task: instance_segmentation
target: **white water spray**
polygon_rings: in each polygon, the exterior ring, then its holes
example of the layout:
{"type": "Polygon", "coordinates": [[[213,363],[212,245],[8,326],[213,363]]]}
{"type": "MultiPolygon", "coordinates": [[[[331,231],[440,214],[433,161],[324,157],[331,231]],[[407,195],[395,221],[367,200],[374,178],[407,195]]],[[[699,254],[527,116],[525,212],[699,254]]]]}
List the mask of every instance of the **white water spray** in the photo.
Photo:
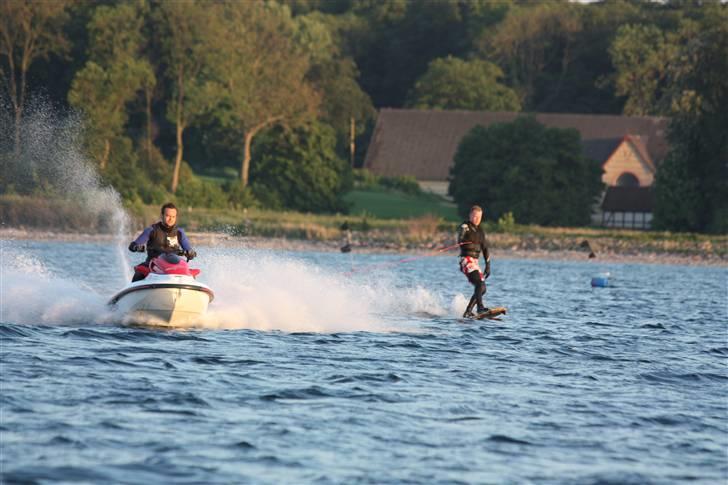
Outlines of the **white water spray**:
{"type": "MultiPolygon", "coordinates": [[[[11,137],[0,137],[0,153],[12,154],[7,160],[12,166],[3,171],[15,187],[27,193],[52,194],[53,200],[73,202],[87,217],[99,221],[98,228],[99,232],[109,232],[114,235],[116,242],[115,246],[119,271],[127,281],[130,276],[130,267],[124,251],[124,241],[128,237],[129,219],[118,194],[112,187],[103,185],[99,174],[84,153],[83,142],[84,124],[77,113],[64,113],[41,98],[29,101],[20,130],[20,146],[16,148],[11,137]]],[[[12,117],[2,116],[0,130],[7,134],[13,132],[12,117]]]]}

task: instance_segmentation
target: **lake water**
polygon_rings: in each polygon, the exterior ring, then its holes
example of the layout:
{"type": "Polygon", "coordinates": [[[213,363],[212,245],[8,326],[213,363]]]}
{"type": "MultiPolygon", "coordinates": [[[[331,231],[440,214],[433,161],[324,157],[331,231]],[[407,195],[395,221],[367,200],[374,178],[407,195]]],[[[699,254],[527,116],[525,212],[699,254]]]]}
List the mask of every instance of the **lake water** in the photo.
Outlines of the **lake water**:
{"type": "Polygon", "coordinates": [[[203,329],[166,331],[122,326],[111,321],[104,302],[126,283],[130,263],[114,245],[2,241],[1,307],[0,480],[4,483],[477,483],[724,483],[728,478],[728,271],[724,268],[499,259],[494,253],[486,303],[510,309],[502,321],[468,322],[459,319],[471,291],[453,256],[423,257],[399,264],[404,256],[281,252],[201,247],[194,265],[202,269],[201,279],[217,292],[203,329]],[[610,288],[590,288],[592,275],[611,271],[610,288]]]}

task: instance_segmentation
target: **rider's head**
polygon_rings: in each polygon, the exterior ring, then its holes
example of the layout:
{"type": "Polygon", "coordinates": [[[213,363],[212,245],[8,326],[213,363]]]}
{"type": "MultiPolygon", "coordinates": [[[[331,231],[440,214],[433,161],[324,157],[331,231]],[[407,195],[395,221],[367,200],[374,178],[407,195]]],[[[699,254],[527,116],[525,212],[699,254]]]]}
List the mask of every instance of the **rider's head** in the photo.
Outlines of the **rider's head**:
{"type": "Polygon", "coordinates": [[[481,222],[483,211],[481,207],[477,205],[473,205],[470,210],[469,215],[469,220],[473,225],[478,226],[481,222]]]}
{"type": "Polygon", "coordinates": [[[172,227],[176,224],[177,214],[177,207],[172,203],[170,202],[165,204],[161,208],[161,221],[168,227],[172,227]]]}

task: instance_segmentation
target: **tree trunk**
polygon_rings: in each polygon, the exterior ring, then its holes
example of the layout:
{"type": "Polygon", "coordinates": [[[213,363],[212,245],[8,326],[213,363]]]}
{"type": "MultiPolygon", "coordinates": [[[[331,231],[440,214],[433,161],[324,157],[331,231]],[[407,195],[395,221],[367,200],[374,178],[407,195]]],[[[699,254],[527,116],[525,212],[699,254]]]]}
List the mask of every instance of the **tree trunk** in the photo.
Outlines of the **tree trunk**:
{"type": "Polygon", "coordinates": [[[177,92],[175,124],[176,126],[176,139],[177,147],[172,181],[171,186],[171,192],[175,194],[178,186],[180,169],[183,156],[183,132],[185,128],[185,120],[183,116],[184,90],[184,70],[183,66],[180,66],[177,73],[177,92]]]}
{"type": "Polygon", "coordinates": [[[20,89],[19,95],[16,104],[16,119],[15,148],[15,153],[19,155],[20,151],[21,125],[24,108],[24,104],[26,93],[26,75],[30,62],[30,54],[27,48],[23,53],[23,58],[21,62],[20,71],[21,74],[20,89]]]}
{"type": "Polygon", "coordinates": [[[146,145],[147,157],[147,161],[151,163],[152,155],[152,106],[151,108],[152,94],[153,94],[151,88],[147,87],[146,92],[146,107],[147,129],[147,141],[146,145]]]}
{"type": "Polygon", "coordinates": [[[247,187],[249,179],[249,169],[251,158],[251,150],[252,140],[259,131],[267,126],[271,125],[282,120],[283,116],[272,116],[244,133],[244,155],[242,163],[240,176],[243,188],[247,187]]]}
{"type": "Polygon", "coordinates": [[[14,153],[17,157],[20,153],[20,145],[21,129],[22,115],[22,111],[20,107],[15,107],[15,130],[14,137],[14,153]]]}
{"type": "Polygon", "coordinates": [[[249,180],[249,169],[251,157],[251,150],[252,140],[255,134],[253,131],[246,131],[244,139],[244,155],[241,168],[241,181],[243,188],[247,187],[249,180]]]}
{"type": "Polygon", "coordinates": [[[107,165],[111,147],[110,146],[110,142],[108,139],[104,140],[104,151],[102,157],[100,161],[100,169],[103,170],[105,169],[107,165]]]}
{"type": "Polygon", "coordinates": [[[350,163],[352,168],[354,168],[355,162],[355,120],[353,116],[350,119],[350,163]]]}
{"type": "Polygon", "coordinates": [[[175,193],[177,189],[179,180],[179,174],[182,160],[183,156],[183,135],[184,127],[179,121],[176,126],[176,136],[177,148],[171,188],[171,192],[175,193]]]}

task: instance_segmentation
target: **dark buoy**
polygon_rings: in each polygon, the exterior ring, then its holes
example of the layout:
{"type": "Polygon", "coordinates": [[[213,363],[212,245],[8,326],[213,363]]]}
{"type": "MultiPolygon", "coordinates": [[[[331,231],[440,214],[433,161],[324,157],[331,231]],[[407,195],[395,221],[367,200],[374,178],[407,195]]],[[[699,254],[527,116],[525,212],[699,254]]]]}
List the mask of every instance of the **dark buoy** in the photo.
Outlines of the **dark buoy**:
{"type": "Polygon", "coordinates": [[[596,254],[588,240],[584,239],[580,244],[580,247],[583,248],[587,249],[589,252],[588,257],[589,259],[596,258],[596,254]]]}
{"type": "Polygon", "coordinates": [[[351,231],[348,221],[344,221],[344,222],[340,227],[342,234],[342,245],[339,250],[343,253],[347,253],[351,252],[351,243],[352,238],[351,231]]]}

